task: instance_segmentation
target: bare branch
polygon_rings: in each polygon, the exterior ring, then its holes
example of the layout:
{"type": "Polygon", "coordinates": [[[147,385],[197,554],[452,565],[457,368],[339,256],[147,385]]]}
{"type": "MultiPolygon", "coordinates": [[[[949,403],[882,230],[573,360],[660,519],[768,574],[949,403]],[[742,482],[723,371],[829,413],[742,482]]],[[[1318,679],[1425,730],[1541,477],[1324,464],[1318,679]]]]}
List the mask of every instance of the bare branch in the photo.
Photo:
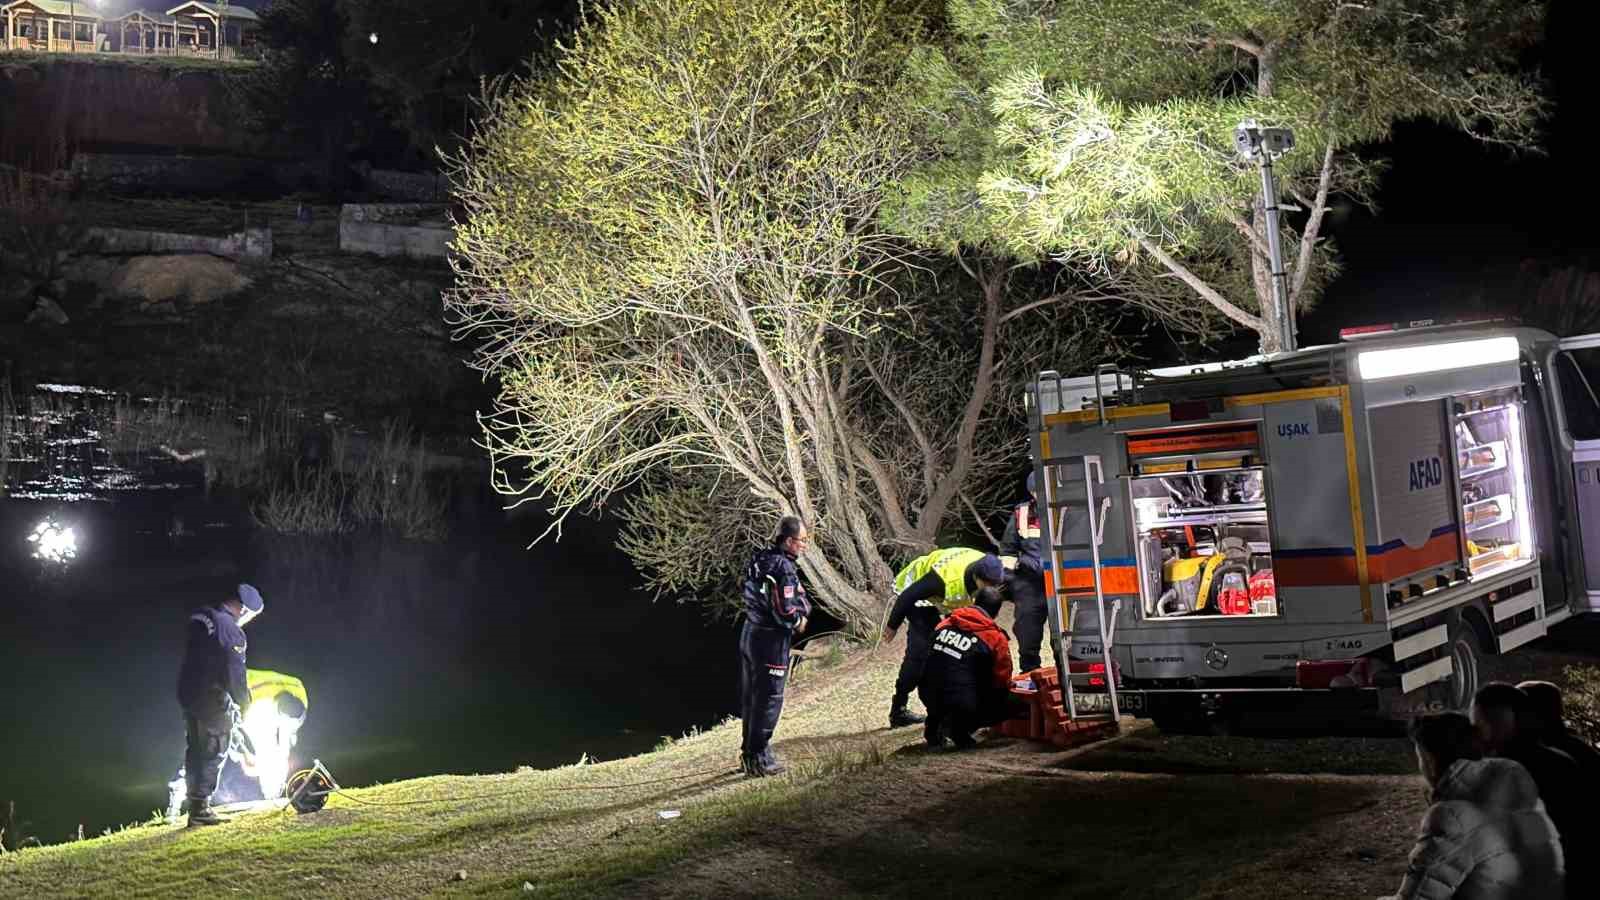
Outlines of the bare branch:
{"type": "Polygon", "coordinates": [[[1003,325],[1010,320],[1033,310],[1052,305],[1072,299],[1079,299],[1077,294],[1057,293],[1026,303],[1007,312],[999,318],[999,324],[1003,325]]]}
{"type": "Polygon", "coordinates": [[[1262,319],[1247,312],[1229,301],[1143,234],[1130,230],[1130,234],[1142,248],[1204,299],[1224,315],[1240,325],[1260,333],[1265,330],[1265,323],[1262,319]]]}
{"type": "Polygon", "coordinates": [[[1229,211],[1224,214],[1228,222],[1233,225],[1236,231],[1249,243],[1256,254],[1261,258],[1270,259],[1270,250],[1265,240],[1250,223],[1246,221],[1234,211],[1229,211]]]}
{"type": "Polygon", "coordinates": [[[1326,211],[1333,170],[1334,149],[1331,142],[1324,152],[1315,199],[1309,202],[1302,200],[1311,211],[1302,233],[1299,253],[1294,266],[1289,297],[1290,315],[1293,316],[1307,281],[1314,257],[1315,246],[1319,239],[1321,224],[1326,211]]]}
{"type": "Polygon", "coordinates": [[[985,536],[991,546],[998,547],[1000,542],[986,525],[981,515],[967,493],[963,491],[960,496],[978,526],[985,536]]]}

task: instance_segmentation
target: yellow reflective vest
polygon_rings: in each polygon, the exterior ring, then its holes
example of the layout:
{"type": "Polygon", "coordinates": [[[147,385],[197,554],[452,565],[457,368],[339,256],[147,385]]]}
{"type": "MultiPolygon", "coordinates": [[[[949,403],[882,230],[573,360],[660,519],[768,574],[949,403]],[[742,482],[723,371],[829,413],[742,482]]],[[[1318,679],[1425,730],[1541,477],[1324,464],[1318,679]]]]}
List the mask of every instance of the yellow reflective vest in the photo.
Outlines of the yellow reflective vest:
{"type": "Polygon", "coordinates": [[[303,683],[299,678],[290,675],[268,670],[247,669],[246,676],[252,703],[271,702],[275,703],[280,696],[285,694],[295,697],[304,708],[309,708],[308,695],[303,683]]]}
{"type": "Polygon", "coordinates": [[[987,555],[982,551],[959,547],[936,550],[914,560],[901,570],[895,578],[893,587],[896,594],[902,593],[912,584],[926,575],[930,570],[936,572],[944,583],[944,595],[939,607],[942,613],[947,614],[960,607],[972,603],[966,588],[965,575],[968,566],[987,555]]]}

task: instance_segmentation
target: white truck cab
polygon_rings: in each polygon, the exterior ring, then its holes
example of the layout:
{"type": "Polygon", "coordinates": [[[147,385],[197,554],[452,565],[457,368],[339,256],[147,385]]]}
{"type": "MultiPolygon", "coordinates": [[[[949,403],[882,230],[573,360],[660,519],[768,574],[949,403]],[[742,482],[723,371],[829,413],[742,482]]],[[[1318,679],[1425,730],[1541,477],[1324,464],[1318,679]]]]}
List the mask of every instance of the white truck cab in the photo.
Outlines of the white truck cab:
{"type": "Polygon", "coordinates": [[[1070,659],[1069,708],[1077,718],[1137,713],[1180,727],[1245,712],[1294,710],[1324,717],[1355,707],[1393,717],[1468,705],[1478,685],[1478,658],[1513,651],[1572,615],[1600,609],[1600,335],[1561,340],[1540,330],[1489,323],[1442,326],[1417,324],[1346,331],[1342,343],[1228,363],[1133,373],[1106,367],[1083,379],[1042,372],[1027,396],[1049,568],[1052,638],[1058,659],[1070,659]],[[1115,672],[1106,693],[1090,693],[1084,674],[1115,672]]]}

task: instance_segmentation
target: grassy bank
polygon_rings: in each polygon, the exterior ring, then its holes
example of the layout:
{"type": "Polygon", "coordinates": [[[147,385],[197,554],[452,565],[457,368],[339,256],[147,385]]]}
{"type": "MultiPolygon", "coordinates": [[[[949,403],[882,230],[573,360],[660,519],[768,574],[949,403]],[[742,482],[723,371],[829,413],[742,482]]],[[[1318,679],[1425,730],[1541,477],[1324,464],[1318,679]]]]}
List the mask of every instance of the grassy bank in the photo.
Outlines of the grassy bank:
{"type": "Polygon", "coordinates": [[[259,65],[255,60],[219,60],[212,58],[182,56],[130,55],[107,53],[84,53],[74,54],[19,50],[0,50],[0,66],[26,65],[38,68],[69,65],[163,69],[178,71],[235,71],[259,65]]]}
{"type": "MultiPolygon", "coordinates": [[[[749,782],[733,773],[739,739],[738,722],[672,741],[650,754],[604,763],[476,777],[436,777],[352,790],[315,815],[257,814],[221,828],[193,831],[158,825],[0,858],[0,895],[158,897],[191,895],[388,897],[429,895],[506,896],[818,896],[1041,893],[1057,896],[1316,897],[1376,896],[1396,886],[1423,801],[1404,741],[1365,739],[1168,738],[1144,727],[1110,743],[1062,754],[1019,742],[997,742],[971,754],[925,753],[916,728],[891,732],[883,727],[900,646],[852,654],[833,669],[799,668],[778,746],[794,771],[783,778],[749,782]]],[[[338,774],[337,748],[324,748],[328,762],[338,774]]]]}

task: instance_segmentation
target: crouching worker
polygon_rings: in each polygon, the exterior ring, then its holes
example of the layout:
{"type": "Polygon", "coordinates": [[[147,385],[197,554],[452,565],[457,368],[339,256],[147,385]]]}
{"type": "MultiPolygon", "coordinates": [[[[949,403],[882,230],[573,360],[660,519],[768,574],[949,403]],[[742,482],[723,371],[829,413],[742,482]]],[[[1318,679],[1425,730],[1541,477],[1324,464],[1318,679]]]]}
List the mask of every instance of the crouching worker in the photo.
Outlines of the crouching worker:
{"type": "Polygon", "coordinates": [[[910,623],[905,651],[896,681],[889,717],[891,729],[922,723],[925,719],[906,708],[910,696],[919,686],[932,645],[932,637],[942,618],[958,608],[969,604],[974,593],[983,587],[998,587],[1006,581],[1003,565],[996,556],[972,549],[956,547],[934,551],[914,560],[898,573],[893,584],[896,596],[882,636],[884,643],[893,641],[902,623],[910,623]]]}
{"type": "Polygon", "coordinates": [[[743,728],[741,768],[749,776],[762,777],[780,774],[785,769],[769,748],[782,711],[792,635],[804,633],[811,608],[795,564],[810,539],[806,527],[798,517],[783,517],[771,544],[756,551],[744,575],[742,598],[746,617],[740,637],[741,673],[741,713],[743,728]]]}
{"type": "Polygon", "coordinates": [[[1558,834],[1540,799],[1538,789],[1525,767],[1508,759],[1481,758],[1472,721],[1457,712],[1419,718],[1410,729],[1421,772],[1431,792],[1431,803],[1424,817],[1396,900],[1445,900],[1449,898],[1560,898],[1563,894],[1564,858],[1558,834]]]}
{"type": "Polygon", "coordinates": [[[1023,704],[1010,693],[1012,666],[1008,634],[995,623],[1001,604],[1001,594],[997,588],[987,587],[978,590],[972,605],[958,609],[938,623],[918,693],[927,711],[924,736],[929,747],[942,747],[947,734],[959,750],[975,746],[973,732],[1024,712],[1023,704]]]}
{"type": "Polygon", "coordinates": [[[263,610],[265,604],[256,588],[242,583],[228,597],[191,613],[187,625],[185,653],[178,677],[178,698],[184,713],[186,728],[185,768],[189,826],[211,825],[226,821],[209,807],[232,734],[235,709],[245,709],[252,703],[246,670],[247,642],[242,628],[263,610]]]}

